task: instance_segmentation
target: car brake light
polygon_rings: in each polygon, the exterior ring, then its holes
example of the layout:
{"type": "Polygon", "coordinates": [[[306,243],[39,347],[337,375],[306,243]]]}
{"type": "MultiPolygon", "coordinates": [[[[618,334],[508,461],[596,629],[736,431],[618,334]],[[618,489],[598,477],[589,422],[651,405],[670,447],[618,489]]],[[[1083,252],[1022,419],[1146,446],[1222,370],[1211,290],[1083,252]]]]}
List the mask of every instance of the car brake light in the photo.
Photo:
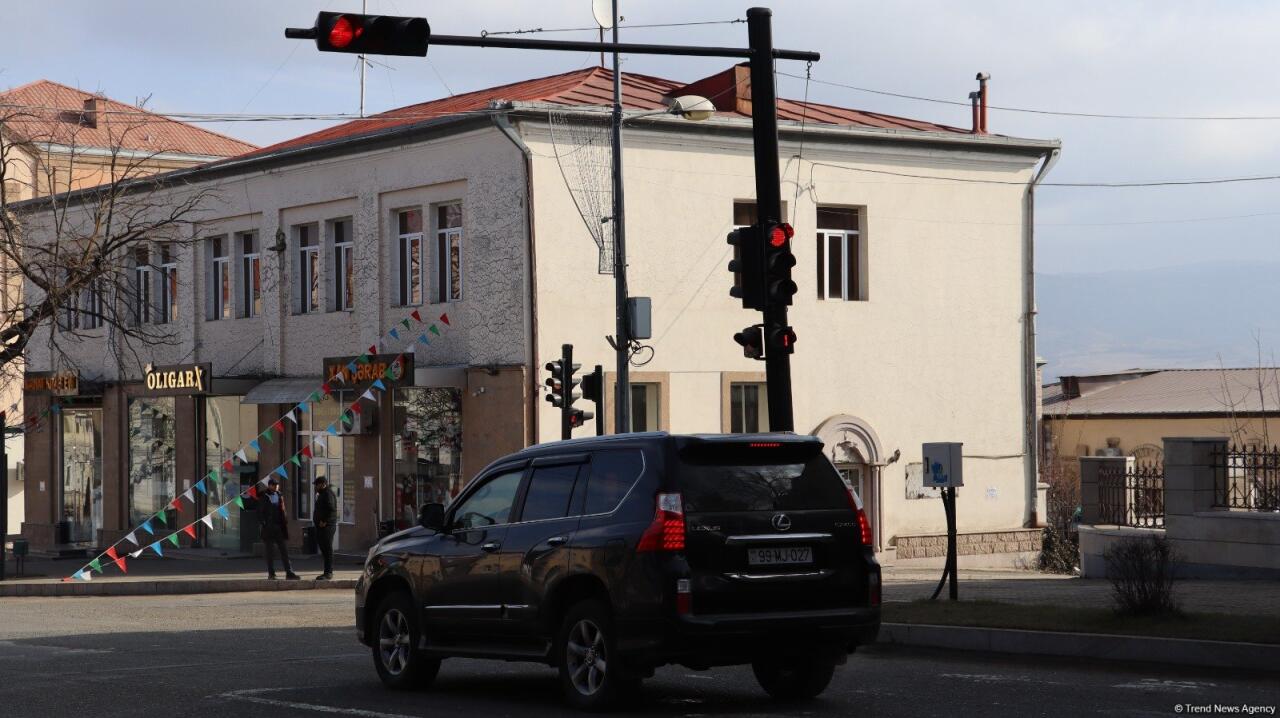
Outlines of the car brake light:
{"type": "Polygon", "coordinates": [[[637,552],[672,551],[681,551],[685,549],[685,527],[682,497],[680,493],[659,493],[656,498],[656,508],[654,520],[641,536],[636,548],[637,552]]]}
{"type": "Polygon", "coordinates": [[[688,579],[677,579],[676,586],[676,606],[678,615],[688,615],[692,613],[692,602],[691,581],[688,579]]]}
{"type": "Polygon", "coordinates": [[[850,488],[847,492],[851,507],[855,510],[860,534],[860,539],[863,546],[873,547],[873,537],[869,521],[860,501],[853,491],[850,488]]]}

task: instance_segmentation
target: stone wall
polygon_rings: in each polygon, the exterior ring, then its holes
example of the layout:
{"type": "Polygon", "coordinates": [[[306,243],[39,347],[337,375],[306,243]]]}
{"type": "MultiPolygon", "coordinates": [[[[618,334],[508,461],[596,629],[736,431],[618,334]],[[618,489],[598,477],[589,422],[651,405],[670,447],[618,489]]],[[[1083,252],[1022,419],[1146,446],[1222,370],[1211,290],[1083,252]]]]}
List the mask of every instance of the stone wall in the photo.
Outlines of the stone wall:
{"type": "MultiPolygon", "coordinates": [[[[1003,531],[957,533],[957,556],[972,555],[1034,552],[1040,549],[1041,529],[1016,529],[1003,531]]],[[[945,557],[948,537],[944,534],[931,535],[901,536],[897,538],[896,559],[906,559],[945,557]]]]}

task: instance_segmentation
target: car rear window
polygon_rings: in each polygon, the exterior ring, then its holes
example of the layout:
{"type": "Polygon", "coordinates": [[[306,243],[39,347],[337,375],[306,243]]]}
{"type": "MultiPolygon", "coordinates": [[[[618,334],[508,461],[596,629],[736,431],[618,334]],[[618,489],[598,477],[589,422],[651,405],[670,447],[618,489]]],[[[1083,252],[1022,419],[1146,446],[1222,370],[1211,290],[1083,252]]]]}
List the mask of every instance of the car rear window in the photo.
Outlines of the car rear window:
{"type": "Polygon", "coordinates": [[[643,472],[644,461],[640,451],[632,449],[593,451],[590,467],[590,477],[586,486],[585,504],[583,514],[589,515],[613,512],[643,472]]]}
{"type": "Polygon", "coordinates": [[[832,465],[820,452],[820,444],[815,449],[806,451],[794,446],[780,452],[740,450],[734,451],[717,450],[685,453],[679,472],[685,510],[689,512],[791,511],[804,510],[848,509],[850,505],[846,487],[832,465]]]}

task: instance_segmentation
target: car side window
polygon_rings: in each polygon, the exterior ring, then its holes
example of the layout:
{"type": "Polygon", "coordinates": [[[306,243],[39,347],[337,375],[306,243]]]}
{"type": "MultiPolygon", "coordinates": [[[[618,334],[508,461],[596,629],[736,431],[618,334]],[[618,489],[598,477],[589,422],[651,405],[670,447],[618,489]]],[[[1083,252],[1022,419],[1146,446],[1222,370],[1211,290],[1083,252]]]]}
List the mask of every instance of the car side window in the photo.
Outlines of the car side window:
{"type": "Polygon", "coordinates": [[[566,517],[569,513],[570,501],[582,464],[564,464],[558,465],[534,467],[520,518],[522,522],[566,517]]]}
{"type": "Polygon", "coordinates": [[[523,469],[498,474],[487,481],[461,503],[453,513],[452,530],[463,530],[483,528],[508,523],[511,512],[523,474],[523,469]]]}
{"type": "Polygon", "coordinates": [[[583,513],[587,515],[613,512],[641,475],[644,466],[642,454],[636,449],[618,449],[593,452],[589,478],[587,482],[585,502],[583,513]]]}

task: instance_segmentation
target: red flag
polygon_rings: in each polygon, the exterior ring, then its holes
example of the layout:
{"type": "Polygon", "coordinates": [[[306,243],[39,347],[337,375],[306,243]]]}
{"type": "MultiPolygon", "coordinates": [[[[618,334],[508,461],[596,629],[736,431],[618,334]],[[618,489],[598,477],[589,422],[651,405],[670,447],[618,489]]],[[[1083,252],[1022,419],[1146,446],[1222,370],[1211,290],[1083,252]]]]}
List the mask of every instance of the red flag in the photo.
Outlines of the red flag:
{"type": "Polygon", "coordinates": [[[283,420],[278,420],[273,424],[273,428],[278,432],[283,433],[284,429],[283,420]]]}
{"type": "Polygon", "coordinates": [[[222,466],[225,471],[232,471],[233,467],[232,461],[229,459],[224,462],[222,466]]]}
{"type": "Polygon", "coordinates": [[[176,497],[173,501],[171,505],[180,515],[182,512],[181,497],[176,497]]]}
{"type": "Polygon", "coordinates": [[[121,556],[115,560],[116,565],[123,573],[127,573],[125,556],[121,556]]]}
{"type": "Polygon", "coordinates": [[[183,532],[187,533],[193,540],[196,539],[195,523],[187,525],[183,528],[183,532]]]}
{"type": "Polygon", "coordinates": [[[251,498],[257,499],[257,491],[256,486],[251,486],[247,491],[247,495],[251,498]]]}
{"type": "Polygon", "coordinates": [[[411,315],[416,321],[421,322],[421,318],[420,314],[418,310],[414,310],[411,314],[411,315]]]}
{"type": "Polygon", "coordinates": [[[323,383],[321,388],[325,395],[331,395],[332,391],[328,383],[323,383]]]}
{"type": "Polygon", "coordinates": [[[110,559],[114,561],[118,559],[118,555],[114,546],[107,549],[106,554],[110,559]]]}
{"type": "Polygon", "coordinates": [[[377,349],[376,345],[372,345],[368,348],[367,352],[368,354],[373,355],[377,353],[377,349]]]}
{"type": "Polygon", "coordinates": [[[300,453],[306,457],[312,457],[312,450],[309,442],[304,445],[300,453]]]}
{"type": "Polygon", "coordinates": [[[450,322],[448,318],[446,313],[442,313],[440,316],[440,320],[446,325],[450,325],[450,322]]]}
{"type": "Polygon", "coordinates": [[[351,410],[356,414],[361,414],[362,410],[360,404],[357,402],[351,406],[351,410]]]}

